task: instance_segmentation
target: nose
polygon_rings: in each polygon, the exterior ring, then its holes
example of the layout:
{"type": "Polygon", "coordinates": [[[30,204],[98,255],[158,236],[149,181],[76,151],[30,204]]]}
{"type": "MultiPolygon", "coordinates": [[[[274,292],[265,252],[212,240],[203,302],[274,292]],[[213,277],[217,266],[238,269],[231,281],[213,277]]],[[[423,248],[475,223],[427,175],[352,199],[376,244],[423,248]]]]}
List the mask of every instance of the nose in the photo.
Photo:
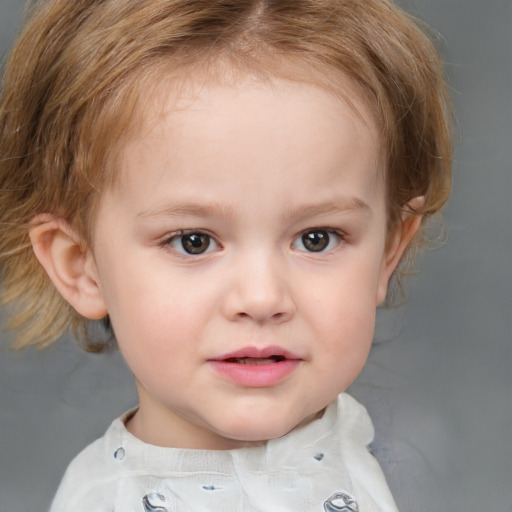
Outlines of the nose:
{"type": "Polygon", "coordinates": [[[295,313],[296,307],[293,297],[290,280],[285,268],[272,258],[264,255],[253,255],[249,258],[241,258],[242,262],[233,265],[229,272],[228,289],[222,304],[224,315],[232,321],[238,321],[249,320],[260,324],[269,323],[279,324],[290,320],[295,313]]]}

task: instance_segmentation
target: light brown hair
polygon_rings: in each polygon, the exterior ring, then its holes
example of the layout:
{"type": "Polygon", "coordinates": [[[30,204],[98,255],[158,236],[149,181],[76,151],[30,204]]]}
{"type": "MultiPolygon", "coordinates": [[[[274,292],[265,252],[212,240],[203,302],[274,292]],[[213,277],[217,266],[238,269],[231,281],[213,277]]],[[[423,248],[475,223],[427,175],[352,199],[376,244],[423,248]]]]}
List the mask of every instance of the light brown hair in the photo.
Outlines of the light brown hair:
{"type": "Polygon", "coordinates": [[[12,317],[7,327],[18,330],[17,347],[50,344],[70,327],[76,332],[85,330],[86,321],[62,299],[34,256],[28,235],[31,220],[39,213],[50,213],[66,219],[83,237],[87,244],[97,200],[106,186],[111,186],[115,177],[115,156],[125,136],[136,128],[141,99],[159,77],[170,72],[176,75],[192,66],[213,67],[216,60],[226,60],[234,69],[260,71],[274,76],[289,75],[285,63],[292,62],[318,76],[318,83],[329,86],[341,75],[350,79],[362,96],[374,116],[381,135],[387,192],[389,230],[397,226],[410,199],[421,195],[426,199],[419,213],[427,217],[440,209],[449,195],[452,146],[450,111],[440,56],[417,22],[386,0],[51,0],[39,4],[13,49],[5,72],[0,109],[0,274],[2,303],[12,303],[12,317]]]}

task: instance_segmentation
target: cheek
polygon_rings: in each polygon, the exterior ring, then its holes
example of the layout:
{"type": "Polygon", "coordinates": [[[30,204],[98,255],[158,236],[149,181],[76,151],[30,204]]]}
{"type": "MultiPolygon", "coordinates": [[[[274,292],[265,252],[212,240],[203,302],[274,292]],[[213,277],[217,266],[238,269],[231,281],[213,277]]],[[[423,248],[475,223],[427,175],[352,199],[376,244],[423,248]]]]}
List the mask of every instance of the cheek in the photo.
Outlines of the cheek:
{"type": "Polygon", "coordinates": [[[201,286],[196,280],[188,278],[184,279],[180,275],[171,273],[168,268],[164,270],[153,265],[154,272],[126,282],[116,289],[115,296],[111,297],[109,313],[121,352],[137,377],[142,378],[137,372],[147,373],[151,371],[159,374],[163,372],[177,373],[193,360],[203,358],[204,342],[207,336],[217,303],[215,290],[201,286]]]}
{"type": "Polygon", "coordinates": [[[318,341],[324,354],[323,363],[335,373],[337,366],[341,366],[345,371],[350,373],[352,367],[357,373],[365,362],[372,340],[374,331],[376,308],[375,304],[376,284],[378,280],[378,271],[368,272],[368,268],[373,269],[375,265],[371,267],[364,266],[359,270],[356,264],[347,273],[341,272],[333,275],[315,287],[315,293],[309,293],[309,300],[303,307],[307,317],[307,322],[313,330],[313,335],[318,341]]]}
{"type": "Polygon", "coordinates": [[[154,294],[150,296],[139,295],[138,299],[124,304],[118,304],[117,315],[113,315],[112,322],[121,354],[137,380],[150,389],[171,388],[190,362],[190,353],[195,345],[193,329],[194,324],[186,316],[187,311],[176,300],[163,305],[162,299],[154,294]]]}
{"type": "Polygon", "coordinates": [[[117,301],[112,309],[111,319],[120,344],[134,344],[138,347],[145,350],[155,350],[170,351],[174,345],[181,342],[188,342],[192,332],[197,328],[197,323],[191,319],[194,309],[187,305],[187,301],[181,296],[179,301],[174,293],[170,291],[166,293],[159,293],[155,290],[145,294],[139,288],[135,294],[126,296],[117,301]]]}
{"type": "Polygon", "coordinates": [[[359,353],[366,353],[373,337],[375,320],[375,306],[371,301],[359,302],[355,300],[337,301],[335,296],[331,304],[327,304],[318,313],[318,322],[316,322],[318,333],[325,342],[325,351],[335,353],[343,353],[346,358],[353,355],[357,358],[359,353]]]}
{"type": "Polygon", "coordinates": [[[367,360],[373,338],[375,318],[375,308],[370,307],[354,307],[351,303],[342,308],[333,308],[329,313],[324,331],[318,335],[324,335],[324,343],[321,347],[322,354],[318,368],[319,374],[324,376],[322,386],[334,396],[346,389],[360,373],[367,360]]]}
{"type": "Polygon", "coordinates": [[[379,262],[375,259],[370,262],[356,256],[338,268],[328,274],[304,280],[307,285],[303,288],[301,295],[304,301],[304,310],[310,310],[313,317],[324,318],[324,325],[337,325],[346,328],[359,325],[364,331],[368,325],[373,325],[376,306],[376,296],[379,278],[379,262]]]}

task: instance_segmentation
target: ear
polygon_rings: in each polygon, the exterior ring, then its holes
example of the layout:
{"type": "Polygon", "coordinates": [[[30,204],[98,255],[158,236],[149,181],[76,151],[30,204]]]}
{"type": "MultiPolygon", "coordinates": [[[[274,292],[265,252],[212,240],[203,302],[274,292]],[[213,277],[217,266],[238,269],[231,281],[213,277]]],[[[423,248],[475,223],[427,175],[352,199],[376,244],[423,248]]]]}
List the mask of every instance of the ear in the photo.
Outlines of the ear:
{"type": "Polygon", "coordinates": [[[402,214],[402,218],[400,224],[396,228],[390,239],[382,261],[377,292],[376,303],[378,305],[382,303],[386,299],[389,281],[394,271],[398,265],[405,251],[413,238],[419,230],[423,216],[412,212],[418,210],[424,203],[424,197],[416,197],[408,203],[409,208],[402,214]]]}
{"type": "Polygon", "coordinates": [[[33,249],[36,256],[57,289],[68,303],[79,313],[83,316],[90,319],[100,319],[107,315],[107,309],[101,292],[99,279],[93,255],[86,247],[79,236],[66,221],[47,214],[34,217],[29,230],[29,234],[33,249]]]}

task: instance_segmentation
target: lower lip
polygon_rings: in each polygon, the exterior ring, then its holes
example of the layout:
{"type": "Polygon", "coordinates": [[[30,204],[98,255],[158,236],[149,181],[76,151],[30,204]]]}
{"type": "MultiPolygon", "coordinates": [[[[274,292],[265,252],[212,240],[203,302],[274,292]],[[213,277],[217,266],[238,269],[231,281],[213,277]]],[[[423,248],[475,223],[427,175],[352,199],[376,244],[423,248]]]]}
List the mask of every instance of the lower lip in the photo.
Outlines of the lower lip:
{"type": "Polygon", "coordinates": [[[301,360],[287,360],[266,364],[240,364],[223,361],[216,361],[212,360],[208,362],[214,370],[223,377],[241,386],[256,388],[262,388],[274,386],[282,381],[296,370],[301,360]]]}

